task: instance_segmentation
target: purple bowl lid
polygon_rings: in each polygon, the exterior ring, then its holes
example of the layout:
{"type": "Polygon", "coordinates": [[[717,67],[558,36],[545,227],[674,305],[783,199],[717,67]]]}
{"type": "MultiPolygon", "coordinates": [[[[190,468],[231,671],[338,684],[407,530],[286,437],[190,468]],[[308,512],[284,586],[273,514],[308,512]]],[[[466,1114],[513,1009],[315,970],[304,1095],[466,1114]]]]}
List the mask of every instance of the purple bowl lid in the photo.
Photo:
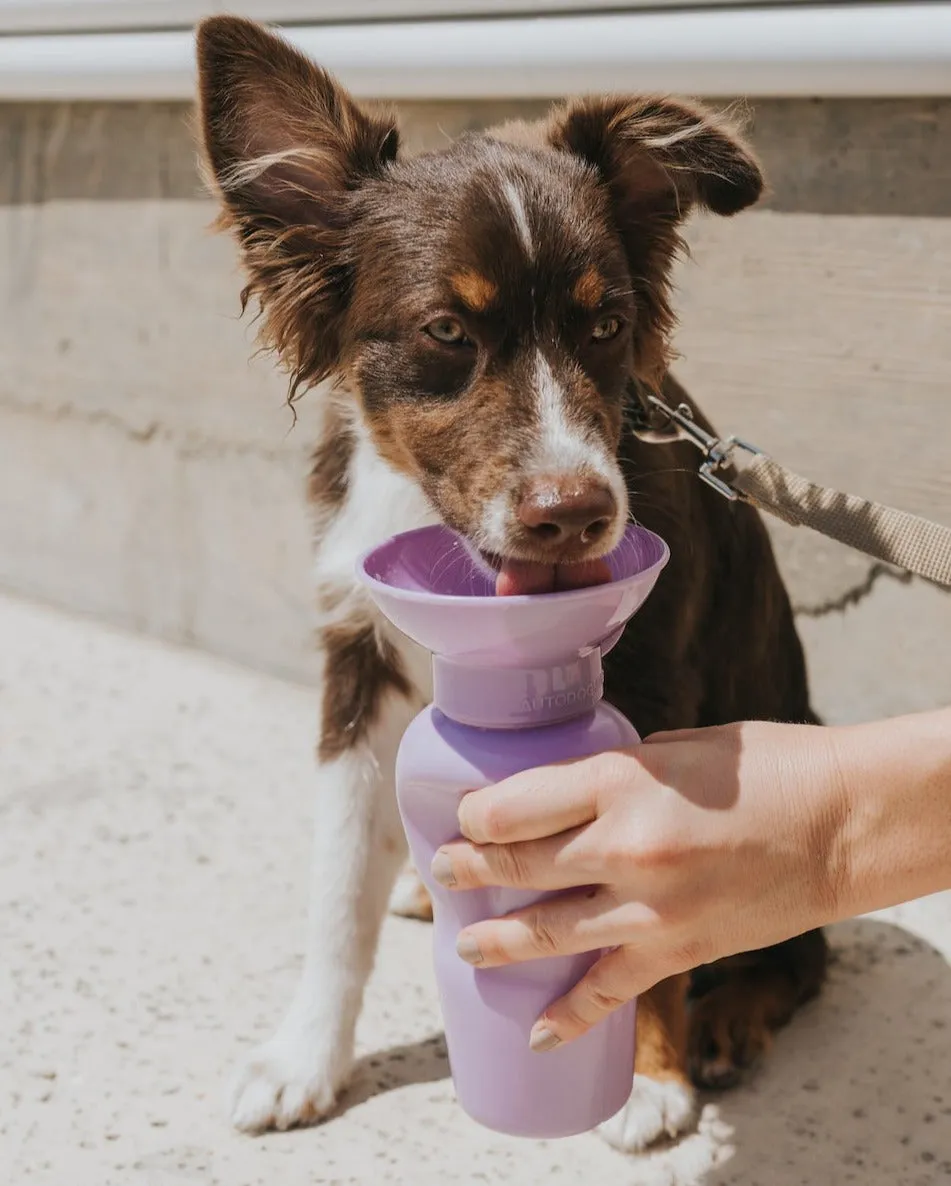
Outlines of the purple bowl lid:
{"type": "Polygon", "coordinates": [[[444,526],[432,526],[396,535],[358,560],[357,575],[383,614],[404,633],[431,652],[477,664],[543,662],[613,645],[627,621],[644,602],[669,558],[669,548],[660,537],[640,526],[628,526],[620,544],[606,559],[613,576],[611,583],[547,594],[496,597],[494,575],[482,568],[460,537],[444,526]]]}

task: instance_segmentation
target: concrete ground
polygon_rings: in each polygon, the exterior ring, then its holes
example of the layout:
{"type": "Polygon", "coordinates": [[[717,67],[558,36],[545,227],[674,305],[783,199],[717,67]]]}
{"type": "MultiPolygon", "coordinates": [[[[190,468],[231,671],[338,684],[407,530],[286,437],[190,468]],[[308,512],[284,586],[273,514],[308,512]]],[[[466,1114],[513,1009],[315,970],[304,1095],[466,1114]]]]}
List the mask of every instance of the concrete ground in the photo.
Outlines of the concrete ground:
{"type": "MultiPolygon", "coordinates": [[[[337,1117],[313,1130],[253,1140],[230,1131],[223,1114],[222,1084],[243,1047],[267,1035],[289,997],[297,972],[305,906],[312,781],[314,691],[12,599],[0,603],[0,1182],[16,1186],[276,1186],[490,1183],[626,1186],[704,1181],[709,1186],[931,1186],[951,1176],[951,894],[836,928],[836,958],[828,991],[780,1036],[775,1055],[744,1089],[705,1104],[700,1130],[676,1148],[642,1160],[625,1159],[592,1135],[561,1142],[527,1142],[493,1136],[468,1121],[452,1100],[430,966],[426,926],[389,919],[360,1027],[361,1065],[337,1117]]],[[[928,662],[927,655],[898,655],[883,681],[874,653],[847,636],[855,620],[803,622],[829,701],[845,669],[834,637],[859,651],[852,686],[869,686],[868,711],[903,707],[888,690],[900,685],[901,663],[928,662]]],[[[882,621],[913,610],[910,591],[883,584],[882,621]]],[[[918,593],[922,614],[933,603],[918,593]]]]}

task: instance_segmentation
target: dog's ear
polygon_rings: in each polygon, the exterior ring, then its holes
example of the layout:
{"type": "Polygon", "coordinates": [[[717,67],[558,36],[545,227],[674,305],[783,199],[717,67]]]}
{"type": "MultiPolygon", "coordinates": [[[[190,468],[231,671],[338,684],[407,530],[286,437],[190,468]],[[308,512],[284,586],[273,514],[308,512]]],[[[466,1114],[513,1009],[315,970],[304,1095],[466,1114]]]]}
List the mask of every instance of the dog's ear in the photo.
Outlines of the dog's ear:
{"type": "Polygon", "coordinates": [[[729,216],[756,202],[763,190],[763,179],[757,160],[728,122],[699,106],[665,98],[609,97],[586,99],[567,104],[554,113],[547,129],[550,145],[581,158],[596,171],[608,191],[614,218],[626,251],[639,313],[635,330],[635,372],[649,384],[659,384],[670,360],[670,339],[675,321],[669,298],[669,273],[674,257],[682,245],[678,227],[691,210],[698,207],[729,216]]]}
{"type": "Polygon", "coordinates": [[[354,195],[364,180],[380,175],[399,150],[399,134],[393,118],[362,110],[333,78],[283,40],[252,21],[223,15],[202,21],[197,32],[200,127],[207,167],[223,208],[219,224],[235,231],[249,279],[242,301],[254,294],[262,305],[264,344],[278,350],[292,374],[292,391],[325,377],[335,366],[339,353],[339,323],[345,309],[349,284],[348,246],[354,195]]]}
{"type": "Polygon", "coordinates": [[[699,106],[667,98],[611,97],[582,100],[565,106],[552,120],[549,135],[552,145],[580,156],[595,168],[630,212],[662,215],[680,220],[696,205],[722,215],[732,215],[756,202],[763,191],[763,178],[757,160],[728,121],[699,106]]]}

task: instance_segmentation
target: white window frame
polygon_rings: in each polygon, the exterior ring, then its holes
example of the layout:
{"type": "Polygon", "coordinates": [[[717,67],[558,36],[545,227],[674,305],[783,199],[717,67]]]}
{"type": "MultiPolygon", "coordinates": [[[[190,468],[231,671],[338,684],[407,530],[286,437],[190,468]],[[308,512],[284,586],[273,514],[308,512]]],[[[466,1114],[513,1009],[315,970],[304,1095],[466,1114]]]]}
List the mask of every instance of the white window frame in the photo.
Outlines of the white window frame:
{"type": "MultiPolygon", "coordinates": [[[[266,19],[284,13],[289,38],[340,76],[358,96],[397,99],[547,98],[588,91],[657,90],[712,96],[934,96],[951,94],[951,0],[920,2],[706,6],[640,9],[630,3],[613,12],[600,0],[596,12],[552,12],[560,0],[461,0],[461,4],[533,9],[536,15],[411,20],[409,12],[446,7],[445,0],[354,0],[345,3],[349,22],[299,23],[294,14],[340,12],[344,0],[259,0],[227,5],[266,19]],[[366,19],[385,10],[387,21],[366,19]],[[406,19],[393,19],[399,7],[406,19]]],[[[193,19],[223,6],[195,0],[51,0],[0,0],[0,100],[76,99],[105,100],[189,99],[194,93],[193,19]],[[58,32],[53,24],[38,31],[37,22],[58,12],[113,13],[141,21],[159,8],[180,27],[142,27],[58,32]],[[32,12],[32,32],[12,28],[14,14],[32,12]]]]}
{"type": "MultiPolygon", "coordinates": [[[[232,4],[207,0],[0,0],[0,33],[48,33],[188,28],[210,13],[225,11],[245,15],[262,21],[284,24],[350,23],[368,21],[546,15],[646,8],[729,6],[762,3],[758,0],[713,0],[233,0],[232,4]]],[[[811,0],[790,0],[794,3],[807,3],[811,0]]]]}

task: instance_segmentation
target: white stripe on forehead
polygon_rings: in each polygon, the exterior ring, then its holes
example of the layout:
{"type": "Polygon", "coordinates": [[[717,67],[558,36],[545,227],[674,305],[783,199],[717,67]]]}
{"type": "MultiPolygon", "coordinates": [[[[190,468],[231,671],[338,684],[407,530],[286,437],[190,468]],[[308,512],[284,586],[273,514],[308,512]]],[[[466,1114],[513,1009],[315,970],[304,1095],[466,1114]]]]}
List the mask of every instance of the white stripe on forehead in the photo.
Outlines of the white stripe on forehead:
{"type": "Polygon", "coordinates": [[[512,212],[516,228],[521,242],[530,260],[534,257],[534,247],[525,204],[515,181],[507,178],[503,183],[503,190],[512,212]]]}

